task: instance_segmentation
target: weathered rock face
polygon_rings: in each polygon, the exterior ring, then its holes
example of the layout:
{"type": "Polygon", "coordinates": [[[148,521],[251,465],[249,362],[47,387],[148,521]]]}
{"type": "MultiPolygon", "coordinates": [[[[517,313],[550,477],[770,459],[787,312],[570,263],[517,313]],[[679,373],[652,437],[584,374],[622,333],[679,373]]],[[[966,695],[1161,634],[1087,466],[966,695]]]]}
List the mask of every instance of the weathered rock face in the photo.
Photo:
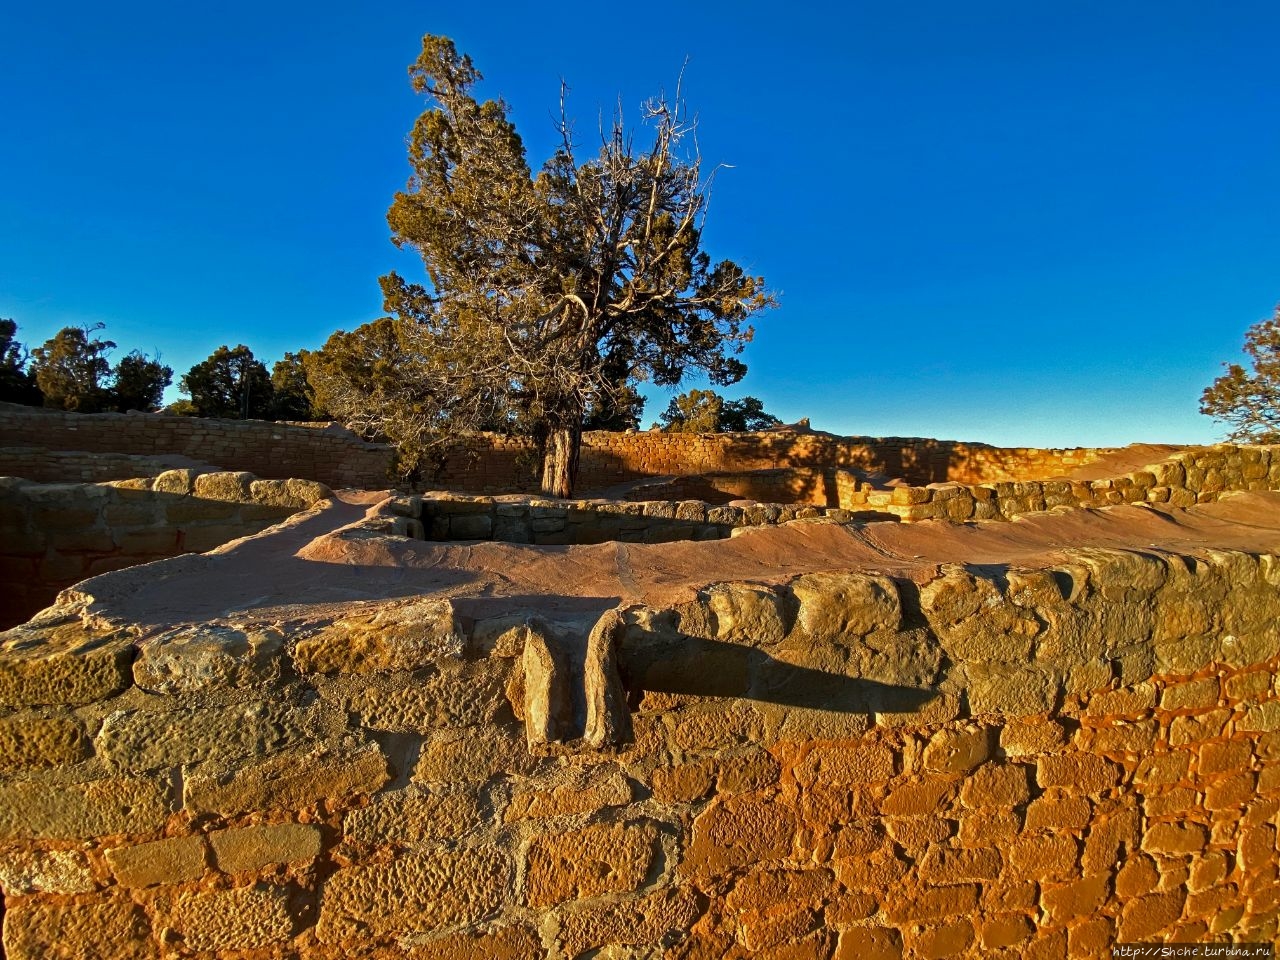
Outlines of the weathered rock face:
{"type": "Polygon", "coordinates": [[[681,605],[583,608],[531,620],[518,606],[465,617],[448,601],[412,598],[349,607],[322,620],[194,624],[141,636],[70,609],[0,636],[0,872],[7,957],[507,958],[1101,956],[1117,941],[1274,940],[1280,914],[1276,818],[1280,800],[1280,556],[1207,548],[1196,555],[1095,549],[1062,551],[1060,562],[1036,568],[939,567],[910,578],[866,572],[806,574],[778,583],[716,583],[681,605]]]}

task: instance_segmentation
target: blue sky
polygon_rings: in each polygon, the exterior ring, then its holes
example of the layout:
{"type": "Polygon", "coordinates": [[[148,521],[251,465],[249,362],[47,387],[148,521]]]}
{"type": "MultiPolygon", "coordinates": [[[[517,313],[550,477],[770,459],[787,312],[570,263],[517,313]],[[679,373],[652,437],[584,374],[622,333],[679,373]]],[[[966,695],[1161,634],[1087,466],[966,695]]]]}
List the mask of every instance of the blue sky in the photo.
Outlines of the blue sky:
{"type": "MultiPolygon", "coordinates": [[[[570,109],[586,132],[619,101],[632,118],[642,98],[673,82],[687,56],[685,87],[706,162],[732,166],[718,175],[706,242],[711,255],[739,260],[780,291],[782,307],[760,318],[745,381],[727,393],[756,395],[777,415],[838,433],[929,436],[1032,447],[1214,441],[1225,431],[1198,413],[1198,395],[1280,298],[1280,84],[1274,75],[1280,4],[1257,0],[1215,5],[1189,0],[863,4],[831,10],[750,2],[555,5],[295,2],[190,4],[4,4],[0,20],[0,312],[18,321],[20,340],[36,346],[62,326],[101,322],[121,348],[157,351],[180,374],[221,344],[247,343],[266,362],[382,315],[376,277],[392,268],[420,277],[418,261],[390,245],[384,211],[407,177],[404,137],[422,107],[405,74],[424,32],[450,35],[487,76],[481,94],[506,98],[535,168],[551,149],[559,79],[570,83],[570,109]]],[[[644,423],[657,418],[670,393],[651,398],[644,423]]]]}

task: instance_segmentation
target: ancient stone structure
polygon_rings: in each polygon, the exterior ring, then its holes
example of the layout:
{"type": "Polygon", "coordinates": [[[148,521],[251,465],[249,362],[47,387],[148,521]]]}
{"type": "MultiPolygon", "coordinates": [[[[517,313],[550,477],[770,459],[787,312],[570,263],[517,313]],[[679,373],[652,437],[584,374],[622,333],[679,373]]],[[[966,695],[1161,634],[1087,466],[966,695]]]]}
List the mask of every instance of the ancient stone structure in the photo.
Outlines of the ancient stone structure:
{"type": "Polygon", "coordinates": [[[162,471],[157,477],[100,484],[38,484],[16,478],[0,477],[0,627],[13,626],[52,603],[60,590],[98,574],[189,552],[202,552],[261,531],[331,495],[323,484],[299,480],[261,480],[248,473],[213,472],[201,474],[191,469],[162,471]]]}
{"type": "Polygon", "coordinates": [[[382,488],[388,485],[393,452],[386,446],[366,443],[336,424],[297,424],[191,418],[141,414],[78,414],[0,403],[0,474],[36,481],[105,481],[150,476],[174,466],[249,472],[265,479],[306,478],[334,487],[382,488]]]}
{"type": "Polygon", "coordinates": [[[29,536],[128,535],[128,522],[169,532],[172,508],[237,510],[240,523],[280,523],[246,541],[100,575],[63,591],[56,605],[0,636],[0,880],[6,958],[78,957],[330,960],[335,957],[668,960],[1104,956],[1117,941],[1275,941],[1280,920],[1280,501],[1280,448],[1195,449],[1100,481],[1050,479],[1102,454],[1023,455],[1024,475],[997,476],[1018,458],[993,451],[969,476],[938,476],[936,464],[897,487],[865,486],[866,461],[804,467],[839,480],[834,505],[562,502],[506,497],[355,495],[309,485],[195,471],[128,484],[54,486],[4,481],[6,520],[29,536]]]}

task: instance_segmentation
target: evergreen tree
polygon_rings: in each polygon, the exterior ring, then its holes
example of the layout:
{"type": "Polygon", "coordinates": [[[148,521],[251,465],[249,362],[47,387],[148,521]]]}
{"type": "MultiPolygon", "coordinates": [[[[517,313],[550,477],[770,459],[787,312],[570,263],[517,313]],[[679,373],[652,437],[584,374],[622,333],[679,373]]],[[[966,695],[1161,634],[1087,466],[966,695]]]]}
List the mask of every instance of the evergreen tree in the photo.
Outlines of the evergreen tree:
{"type": "MultiPolygon", "coordinates": [[[[560,146],[535,177],[503,101],[477,101],[471,91],[482,75],[448,38],[427,36],[411,72],[414,88],[432,103],[412,130],[408,152],[414,175],[387,212],[395,242],[419,251],[431,286],[407,282],[395,273],[382,278],[386,309],[416,333],[398,338],[422,354],[412,372],[446,383],[403,384],[408,394],[462,397],[464,401],[447,410],[449,425],[471,426],[498,406],[546,441],[542,490],[560,497],[571,495],[585,419],[591,411],[627,406],[623,389],[647,378],[660,385],[677,385],[688,370],[703,370],[716,385],[737,382],[746,370],[736,356],[751,337],[750,316],[775,303],[762,282],[729,260],[714,264],[701,247],[708,183],[702,178],[700,156],[688,150],[694,127],[681,100],[654,99],[645,106],[646,147],[617,115],[593,156],[581,160],[561,95],[560,146]]],[[[440,426],[433,416],[421,423],[440,426]]]]}
{"type": "Polygon", "coordinates": [[[110,390],[111,406],[122,412],[130,410],[153,411],[160,407],[164,390],[172,383],[172,368],[134,349],[116,364],[113,373],[113,383],[110,390]]]}
{"type": "Polygon", "coordinates": [[[660,419],[662,429],[669,432],[707,433],[716,432],[751,432],[770,428],[782,424],[778,418],[764,411],[763,404],[759,399],[748,396],[737,401],[727,400],[713,391],[695,389],[673,398],[660,419]]]}
{"type": "Polygon", "coordinates": [[[1237,364],[1225,364],[1227,372],[1202,393],[1200,412],[1232,425],[1229,440],[1247,443],[1280,443],[1280,305],[1273,316],[1256,324],[1247,331],[1244,347],[1252,372],[1237,364]]]}
{"type": "Polygon", "coordinates": [[[264,365],[254,357],[250,349],[242,344],[232,348],[220,346],[204,361],[194,366],[180,379],[179,390],[189,396],[198,416],[237,419],[254,419],[268,417],[272,409],[273,395],[272,381],[264,365]]]}
{"type": "Polygon", "coordinates": [[[0,318],[0,401],[29,405],[41,405],[41,395],[33,374],[27,368],[27,353],[22,344],[16,339],[17,325],[12,319],[0,318]]]}
{"type": "Polygon", "coordinates": [[[103,328],[102,323],[91,327],[64,327],[53,337],[32,351],[32,370],[46,407],[88,413],[101,411],[109,404],[110,394],[107,381],[112,367],[104,354],[117,346],[113,341],[91,338],[91,334],[103,328]]]}

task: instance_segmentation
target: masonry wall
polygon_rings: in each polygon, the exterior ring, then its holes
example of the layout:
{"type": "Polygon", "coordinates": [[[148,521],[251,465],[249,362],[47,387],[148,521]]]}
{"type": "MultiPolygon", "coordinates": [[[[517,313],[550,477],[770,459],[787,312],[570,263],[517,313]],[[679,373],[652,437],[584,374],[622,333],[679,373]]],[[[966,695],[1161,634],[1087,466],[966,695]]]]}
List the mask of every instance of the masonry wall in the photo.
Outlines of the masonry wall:
{"type": "Polygon", "coordinates": [[[20,623],[53,602],[60,590],[94,575],[188,552],[202,552],[262,530],[330,495],[323,485],[309,481],[260,480],[247,473],[197,473],[193,469],[162,472],[157,478],[103,484],[41,484],[0,476],[0,629],[20,623]]]}
{"type": "MultiPolygon", "coordinates": [[[[1103,507],[1126,503],[1148,503],[1184,507],[1215,500],[1231,491],[1280,490],[1280,447],[1219,445],[1180,453],[1144,469],[1105,480],[1078,482],[1062,480],[1003,482],[973,485],[955,483],[873,490],[848,471],[835,471],[833,484],[840,507],[806,506],[793,503],[718,504],[698,500],[666,501],[549,500],[440,493],[394,498],[390,509],[404,519],[386,522],[388,530],[413,538],[435,540],[488,540],[541,544],[597,543],[610,541],[657,542],[718,539],[730,536],[735,528],[781,524],[800,519],[826,518],[837,522],[890,520],[913,522],[928,520],[1007,520],[1056,508],[1103,507]]],[[[660,493],[699,492],[697,484],[660,484],[660,493]]],[[[646,485],[635,490],[634,496],[657,492],[646,485]]]]}
{"type": "MultiPolygon", "coordinates": [[[[95,481],[133,478],[135,471],[112,476],[106,474],[137,467],[129,459],[109,458],[96,462],[92,478],[79,473],[49,476],[50,463],[40,451],[59,451],[139,457],[153,462],[169,456],[179,456],[226,470],[250,472],[264,479],[306,478],[334,487],[387,488],[393,452],[384,445],[366,443],[336,424],[309,425],[132,414],[78,414],[0,403],[0,447],[8,448],[0,463],[8,474],[36,480],[91,479],[95,481]]],[[[76,470],[85,470],[86,457],[75,457],[76,470]]]]}
{"type": "MultiPolygon", "coordinates": [[[[914,438],[839,437],[782,431],[750,434],[682,434],[653,431],[642,433],[587,432],[584,436],[578,484],[584,494],[648,476],[672,476],[765,470],[824,471],[840,469],[876,472],[922,484],[946,481],[972,483],[1045,478],[1063,475],[1107,451],[1096,449],[1047,450],[1024,448],[996,448],[981,444],[914,438]]],[[[465,438],[446,450],[443,465],[430,485],[471,492],[508,492],[531,487],[534,482],[536,464],[528,441],[480,433],[465,438]]]]}
{"type": "Polygon", "coordinates": [[[220,958],[662,958],[1101,957],[1114,941],[1273,941],[1280,911],[1276,819],[1280,804],[1280,557],[1210,550],[1199,556],[1076,549],[1052,569],[943,567],[910,579],[831,573],[803,575],[783,585],[722,584],[673,609],[633,608],[529,625],[519,607],[477,622],[460,617],[447,601],[395,600],[295,634],[279,623],[208,624],[151,634],[70,618],[8,632],[0,665],[0,865],[6,956],[18,960],[64,955],[220,958]]]}

